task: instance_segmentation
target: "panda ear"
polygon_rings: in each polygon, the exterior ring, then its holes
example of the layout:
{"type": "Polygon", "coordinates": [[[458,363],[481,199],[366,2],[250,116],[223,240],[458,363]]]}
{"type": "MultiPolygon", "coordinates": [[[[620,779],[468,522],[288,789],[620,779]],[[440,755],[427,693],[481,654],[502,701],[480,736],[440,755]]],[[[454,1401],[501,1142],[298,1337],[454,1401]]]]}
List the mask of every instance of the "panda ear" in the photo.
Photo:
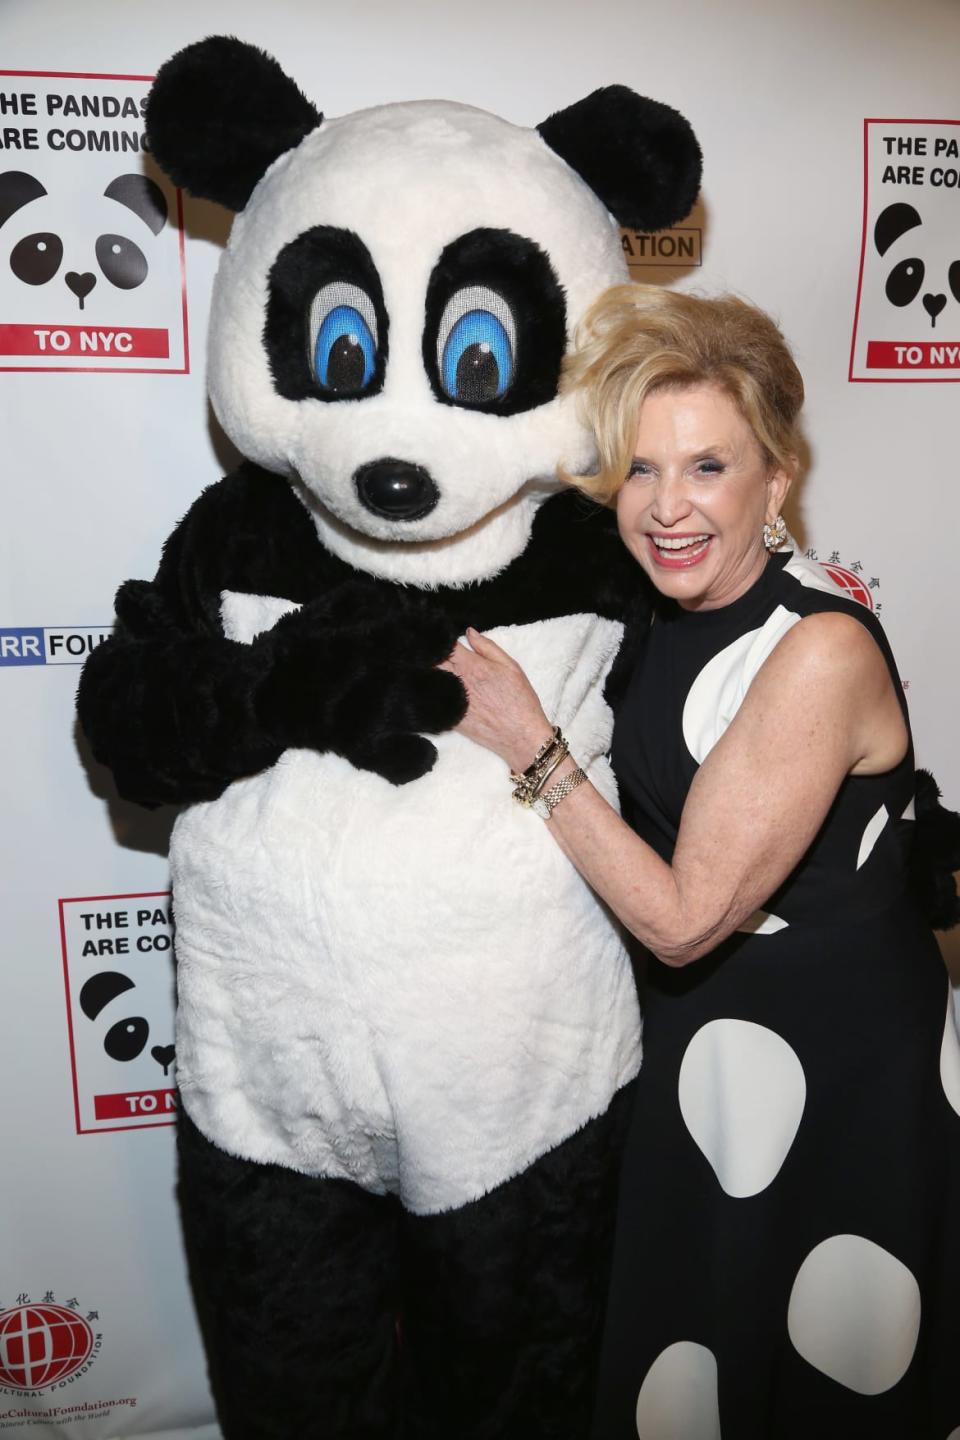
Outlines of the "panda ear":
{"type": "Polygon", "coordinates": [[[146,176],[134,173],[128,173],[116,177],[104,190],[104,196],[115,200],[124,205],[140,218],[157,235],[166,223],[168,213],[166,199],[157,183],[146,176]]]}
{"type": "Polygon", "coordinates": [[[34,177],[26,172],[8,171],[0,175],[0,226],[25,204],[42,197],[48,193],[42,184],[34,177]]]}
{"type": "Polygon", "coordinates": [[[613,85],[599,89],[541,123],[537,128],[543,140],[581,176],[622,226],[643,231],[658,231],[685,217],[695,202],[700,184],[702,161],[701,150],[687,119],[670,107],[639,95],[624,85],[613,85]]]}
{"type": "Polygon", "coordinates": [[[906,232],[922,224],[921,216],[912,205],[904,202],[895,202],[885,208],[878,217],[874,229],[874,243],[880,255],[884,255],[887,249],[906,232]]]}
{"type": "Polygon", "coordinates": [[[217,36],[200,41],[177,53],[160,68],[149,95],[145,114],[147,143],[158,163],[174,182],[199,198],[212,199],[236,211],[243,210],[256,184],[276,158],[295,147],[323,118],[270,55],[233,37],[217,36]]]}
{"type": "Polygon", "coordinates": [[[132,980],[119,972],[105,971],[94,975],[85,982],[80,991],[79,1000],[81,1008],[88,1019],[94,1020],[102,1009],[121,994],[135,987],[132,980]]]}

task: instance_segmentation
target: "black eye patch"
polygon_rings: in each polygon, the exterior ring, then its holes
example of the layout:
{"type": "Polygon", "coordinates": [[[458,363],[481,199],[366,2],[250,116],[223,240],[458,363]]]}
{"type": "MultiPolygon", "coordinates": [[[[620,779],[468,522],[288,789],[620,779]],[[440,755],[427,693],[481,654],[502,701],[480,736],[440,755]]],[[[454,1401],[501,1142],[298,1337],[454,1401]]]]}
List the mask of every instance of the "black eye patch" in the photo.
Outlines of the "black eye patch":
{"type": "Polygon", "coordinates": [[[134,242],[119,234],[107,233],[96,240],[95,251],[98,263],[107,280],[117,288],[128,290],[139,287],[148,276],[148,263],[141,249],[134,242]]]}
{"type": "Polygon", "coordinates": [[[147,1020],[140,1016],[132,1016],[115,1023],[109,1030],[104,1039],[104,1049],[107,1055],[115,1061],[128,1062],[137,1058],[142,1052],[149,1037],[149,1026],[147,1020]]]}
{"type": "Polygon", "coordinates": [[[355,233],[334,227],[314,226],[282,248],[270,271],[264,342],[275,387],[280,395],[293,400],[312,398],[328,401],[367,399],[382,389],[388,351],[388,322],[380,279],[370,253],[355,233]]]}
{"type": "Polygon", "coordinates": [[[423,341],[423,363],[435,396],[441,403],[503,415],[519,413],[549,402],[556,395],[566,340],[566,311],[563,291],[546,255],[535,242],[507,230],[477,229],[458,238],[443,250],[428,284],[423,341]]]}
{"type": "Polygon", "coordinates": [[[918,257],[903,259],[893,269],[888,277],[885,287],[886,296],[892,304],[902,307],[908,305],[917,295],[922,287],[925,275],[925,266],[918,257]]]}
{"type": "Polygon", "coordinates": [[[10,267],[19,280],[31,285],[41,285],[46,283],[57,273],[63,257],[63,245],[61,239],[53,232],[38,232],[22,239],[14,246],[10,256],[10,267]]]}

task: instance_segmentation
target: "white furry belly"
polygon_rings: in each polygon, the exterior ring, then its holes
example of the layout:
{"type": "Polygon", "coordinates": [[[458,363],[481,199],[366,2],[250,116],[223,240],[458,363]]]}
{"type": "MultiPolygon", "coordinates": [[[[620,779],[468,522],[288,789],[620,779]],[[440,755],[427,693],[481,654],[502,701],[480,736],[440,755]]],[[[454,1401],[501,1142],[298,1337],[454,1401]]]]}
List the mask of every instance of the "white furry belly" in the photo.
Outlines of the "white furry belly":
{"type": "MultiPolygon", "coordinates": [[[[288,750],[273,769],[231,786],[219,800],[187,810],[178,823],[171,851],[178,957],[178,1072],[185,1108],[208,1137],[230,1152],[401,1194],[406,1208],[423,1213],[458,1206],[507,1179],[602,1111],[639,1065],[639,1020],[630,967],[616,928],[537,817],[513,804],[504,762],[454,733],[436,737],[439,759],[427,777],[398,788],[334,755],[288,750]]],[[[611,718],[599,692],[619,639],[619,627],[585,615],[491,633],[524,665],[596,785],[615,802],[615,785],[605,759],[611,718]]]]}

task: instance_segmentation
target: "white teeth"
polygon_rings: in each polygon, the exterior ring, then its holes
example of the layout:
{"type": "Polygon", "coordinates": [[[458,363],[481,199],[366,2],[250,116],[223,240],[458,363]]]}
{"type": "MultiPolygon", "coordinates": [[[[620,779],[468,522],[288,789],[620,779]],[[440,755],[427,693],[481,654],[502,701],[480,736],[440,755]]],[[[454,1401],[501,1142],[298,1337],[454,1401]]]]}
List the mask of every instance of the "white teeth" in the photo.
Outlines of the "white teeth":
{"type": "Polygon", "coordinates": [[[657,536],[651,536],[657,548],[663,550],[678,550],[693,547],[704,543],[711,537],[706,534],[679,538],[669,538],[657,536]]]}

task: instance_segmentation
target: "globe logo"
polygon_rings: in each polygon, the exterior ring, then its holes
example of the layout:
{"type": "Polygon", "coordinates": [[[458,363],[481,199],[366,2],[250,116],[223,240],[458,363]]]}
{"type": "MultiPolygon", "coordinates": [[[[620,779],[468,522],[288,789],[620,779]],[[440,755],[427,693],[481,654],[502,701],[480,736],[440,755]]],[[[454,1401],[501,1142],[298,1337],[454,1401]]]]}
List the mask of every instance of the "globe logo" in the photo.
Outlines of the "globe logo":
{"type": "Polygon", "coordinates": [[[874,600],[870,589],[856,573],[834,562],[820,561],[821,567],[828,574],[830,578],[848,597],[862,604],[872,611],[875,607],[874,600]]]}
{"type": "Polygon", "coordinates": [[[32,1390],[49,1386],[72,1375],[87,1361],[93,1348],[94,1336],[90,1325],[83,1317],[65,1307],[49,1304],[27,1304],[0,1312],[0,1384],[19,1390],[32,1390]]]}

